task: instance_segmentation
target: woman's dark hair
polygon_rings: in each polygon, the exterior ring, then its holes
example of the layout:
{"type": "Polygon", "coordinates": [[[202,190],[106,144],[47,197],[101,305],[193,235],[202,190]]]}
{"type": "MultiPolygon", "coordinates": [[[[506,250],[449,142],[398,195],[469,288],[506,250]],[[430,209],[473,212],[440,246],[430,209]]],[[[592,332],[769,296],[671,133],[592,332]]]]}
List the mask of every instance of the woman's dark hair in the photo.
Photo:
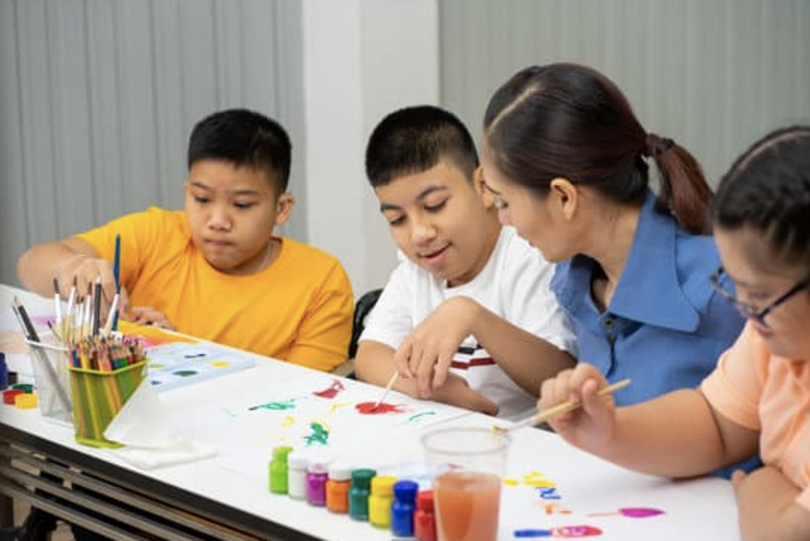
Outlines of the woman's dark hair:
{"type": "Polygon", "coordinates": [[[759,231],[774,250],[774,254],[791,264],[802,264],[810,268],[810,126],[795,126],[774,131],[758,141],[738,158],[721,180],[711,211],[712,220],[717,227],[730,230],[751,227],[759,231]]]}
{"type": "Polygon", "coordinates": [[[562,176],[575,184],[590,186],[614,201],[641,205],[646,197],[648,184],[648,168],[645,157],[654,159],[660,174],[660,190],[657,207],[659,211],[673,214],[682,228],[692,233],[705,233],[709,231],[708,208],[713,195],[695,158],[685,149],[671,140],[646,132],[637,119],[627,99],[613,82],[592,68],[571,63],[561,63],[527,68],[514,75],[498,89],[489,102],[484,119],[485,143],[498,169],[513,181],[530,188],[543,197],[547,194],[551,180],[562,176]]]}

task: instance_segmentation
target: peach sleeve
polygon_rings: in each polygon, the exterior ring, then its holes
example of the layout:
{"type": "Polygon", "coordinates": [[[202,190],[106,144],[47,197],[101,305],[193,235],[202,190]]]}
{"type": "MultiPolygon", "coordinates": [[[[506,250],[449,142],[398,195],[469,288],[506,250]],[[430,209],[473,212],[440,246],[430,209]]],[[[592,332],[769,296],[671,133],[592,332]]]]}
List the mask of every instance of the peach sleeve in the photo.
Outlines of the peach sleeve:
{"type": "Polygon", "coordinates": [[[761,430],[759,408],[769,355],[756,332],[751,325],[747,324],[735,344],[722,355],[715,370],[701,383],[701,390],[713,408],[732,421],[744,427],[754,430],[761,430]]]}

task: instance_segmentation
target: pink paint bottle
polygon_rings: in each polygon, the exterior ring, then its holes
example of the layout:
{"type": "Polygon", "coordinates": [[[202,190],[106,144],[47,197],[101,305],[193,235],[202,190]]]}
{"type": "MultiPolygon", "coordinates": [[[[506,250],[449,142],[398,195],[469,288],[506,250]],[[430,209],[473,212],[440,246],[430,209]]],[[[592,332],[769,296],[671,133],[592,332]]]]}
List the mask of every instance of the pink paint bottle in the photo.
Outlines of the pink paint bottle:
{"type": "Polygon", "coordinates": [[[311,505],[318,506],[326,506],[326,485],[328,478],[328,461],[315,459],[308,465],[308,471],[306,475],[306,496],[307,500],[311,505]]]}

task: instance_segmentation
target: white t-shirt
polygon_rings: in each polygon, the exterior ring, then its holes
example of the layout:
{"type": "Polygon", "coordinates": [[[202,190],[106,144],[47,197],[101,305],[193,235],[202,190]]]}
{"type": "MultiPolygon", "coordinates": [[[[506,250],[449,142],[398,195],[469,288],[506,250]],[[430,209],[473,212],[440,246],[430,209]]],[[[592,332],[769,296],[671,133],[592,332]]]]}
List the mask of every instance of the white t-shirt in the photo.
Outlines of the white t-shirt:
{"type": "MultiPolygon", "coordinates": [[[[445,280],[437,278],[399,253],[400,263],[393,272],[378,301],[368,317],[360,340],[376,341],[396,349],[414,328],[444,301],[457,296],[466,296],[513,324],[544,339],[576,356],[575,337],[567,318],[549,287],[554,268],[539,252],[518,236],[514,228],[504,226],[488,263],[472,281],[449,289],[445,280]]],[[[535,411],[536,398],[522,390],[491,358],[470,334],[462,343],[453,359],[451,371],[465,378],[471,387],[499,405],[499,417],[513,419],[524,417],[535,411]]]]}

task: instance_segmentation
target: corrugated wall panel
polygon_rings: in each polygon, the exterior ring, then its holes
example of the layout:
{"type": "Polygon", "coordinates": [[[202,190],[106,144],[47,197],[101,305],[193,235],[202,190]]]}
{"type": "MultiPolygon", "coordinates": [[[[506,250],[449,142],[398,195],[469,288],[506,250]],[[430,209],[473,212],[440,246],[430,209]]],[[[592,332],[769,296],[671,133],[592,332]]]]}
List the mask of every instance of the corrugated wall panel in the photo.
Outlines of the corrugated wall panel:
{"type": "Polygon", "coordinates": [[[512,0],[504,3],[487,0],[440,0],[441,78],[443,104],[464,118],[478,137],[486,103],[495,89],[516,71],[528,65],[570,60],[592,65],[612,78],[626,93],[646,129],[675,139],[694,152],[705,167],[709,180],[714,183],[737,154],[769,129],[792,122],[810,122],[810,4],[805,0],[679,0],[512,0]]]}
{"type": "Polygon", "coordinates": [[[304,189],[294,183],[302,177],[303,113],[301,102],[303,48],[300,33],[300,5],[279,0],[156,0],[133,2],[125,0],[0,0],[0,236],[2,243],[0,282],[16,283],[15,260],[28,245],[81,231],[121,214],[156,205],[177,209],[181,206],[188,134],[196,121],[215,110],[236,106],[257,109],[281,121],[290,133],[295,148],[292,186],[299,208],[283,232],[305,240],[304,189]]]}

